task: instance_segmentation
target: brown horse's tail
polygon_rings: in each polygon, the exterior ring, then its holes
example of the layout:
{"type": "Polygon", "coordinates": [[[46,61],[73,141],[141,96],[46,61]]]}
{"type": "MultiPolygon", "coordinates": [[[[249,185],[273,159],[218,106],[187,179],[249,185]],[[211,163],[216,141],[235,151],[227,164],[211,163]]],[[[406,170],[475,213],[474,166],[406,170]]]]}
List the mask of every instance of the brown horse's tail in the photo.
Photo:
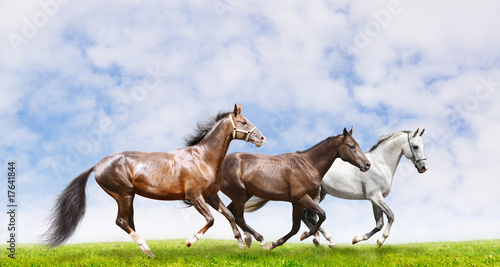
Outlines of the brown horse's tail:
{"type": "Polygon", "coordinates": [[[261,208],[269,202],[269,200],[262,199],[262,198],[255,197],[245,204],[245,212],[253,212],[261,208]]]}
{"type": "Polygon", "coordinates": [[[94,171],[94,167],[87,170],[74,179],[64,190],[59,196],[52,211],[52,216],[50,226],[43,236],[44,242],[46,244],[50,247],[55,247],[65,243],[74,232],[85,213],[86,203],[86,184],[90,175],[94,171]]]}

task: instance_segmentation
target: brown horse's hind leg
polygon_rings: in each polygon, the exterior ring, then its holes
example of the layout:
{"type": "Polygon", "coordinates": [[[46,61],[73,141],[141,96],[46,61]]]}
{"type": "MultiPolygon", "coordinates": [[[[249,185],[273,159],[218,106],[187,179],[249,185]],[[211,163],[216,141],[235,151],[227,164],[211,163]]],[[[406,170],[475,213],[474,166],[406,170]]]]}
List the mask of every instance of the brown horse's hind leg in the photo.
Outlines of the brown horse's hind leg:
{"type": "Polygon", "coordinates": [[[186,240],[186,246],[189,247],[195,242],[200,239],[203,235],[214,223],[214,218],[210,211],[208,206],[203,197],[200,195],[193,199],[188,199],[197,210],[198,212],[204,216],[207,222],[207,224],[196,233],[193,237],[186,240]]]}
{"type": "Polygon", "coordinates": [[[241,249],[245,249],[245,245],[241,237],[241,234],[238,229],[235,223],[235,219],[233,215],[220,199],[217,194],[216,194],[206,197],[206,199],[207,203],[223,215],[224,215],[229,222],[233,231],[235,237],[238,241],[238,245],[241,249]]]}
{"type": "Polygon", "coordinates": [[[109,194],[117,201],[118,207],[118,213],[116,221],[116,224],[131,236],[131,237],[136,243],[144,254],[145,254],[150,258],[154,256],[146,242],[136,233],[134,229],[135,227],[133,223],[133,209],[132,205],[134,197],[134,195],[132,194],[124,196],[120,196],[116,194],[109,194]]]}
{"type": "Polygon", "coordinates": [[[267,244],[264,240],[263,236],[247,224],[245,219],[244,218],[244,207],[246,200],[244,202],[238,201],[236,198],[236,202],[234,199],[233,201],[228,207],[228,209],[232,212],[235,217],[237,225],[244,231],[247,236],[245,239],[245,243],[249,248],[251,244],[251,237],[250,235],[254,236],[256,240],[262,243],[261,246],[263,246],[267,244]]]}

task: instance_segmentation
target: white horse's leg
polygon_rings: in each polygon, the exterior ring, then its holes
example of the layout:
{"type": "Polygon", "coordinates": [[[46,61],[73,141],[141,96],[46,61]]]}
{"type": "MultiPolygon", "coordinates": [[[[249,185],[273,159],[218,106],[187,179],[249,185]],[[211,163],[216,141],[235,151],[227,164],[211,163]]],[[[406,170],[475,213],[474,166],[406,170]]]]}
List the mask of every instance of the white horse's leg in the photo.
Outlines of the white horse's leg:
{"type": "Polygon", "coordinates": [[[147,255],[149,259],[150,258],[155,256],[154,255],[151,251],[145,240],[144,240],[134,231],[129,234],[139,247],[143,253],[147,255]]]}
{"type": "Polygon", "coordinates": [[[376,227],[371,231],[370,232],[363,235],[359,235],[354,237],[352,243],[353,244],[355,244],[359,242],[368,240],[368,239],[383,228],[384,224],[383,216],[383,212],[376,204],[372,202],[372,204],[373,212],[376,223],[376,227]]]}
{"type": "Polygon", "coordinates": [[[381,238],[377,239],[377,243],[379,247],[383,245],[385,241],[388,237],[390,233],[391,228],[394,221],[394,214],[386,203],[382,195],[377,193],[371,200],[372,201],[375,218],[377,221],[377,227],[375,228],[369,233],[363,236],[358,236],[353,239],[353,244],[354,244],[360,241],[366,240],[376,233],[382,229],[383,225],[383,219],[382,212],[385,213],[388,219],[388,224],[381,238]]]}

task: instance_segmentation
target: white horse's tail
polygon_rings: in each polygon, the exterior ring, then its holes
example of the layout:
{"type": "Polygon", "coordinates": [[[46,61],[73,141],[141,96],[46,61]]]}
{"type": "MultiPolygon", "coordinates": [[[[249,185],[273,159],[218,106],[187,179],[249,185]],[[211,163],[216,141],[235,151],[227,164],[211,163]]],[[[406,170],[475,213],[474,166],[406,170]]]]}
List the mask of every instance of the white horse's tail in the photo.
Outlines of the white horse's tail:
{"type": "Polygon", "coordinates": [[[269,202],[269,200],[267,200],[257,197],[252,197],[245,205],[245,212],[253,212],[261,208],[269,202]]]}

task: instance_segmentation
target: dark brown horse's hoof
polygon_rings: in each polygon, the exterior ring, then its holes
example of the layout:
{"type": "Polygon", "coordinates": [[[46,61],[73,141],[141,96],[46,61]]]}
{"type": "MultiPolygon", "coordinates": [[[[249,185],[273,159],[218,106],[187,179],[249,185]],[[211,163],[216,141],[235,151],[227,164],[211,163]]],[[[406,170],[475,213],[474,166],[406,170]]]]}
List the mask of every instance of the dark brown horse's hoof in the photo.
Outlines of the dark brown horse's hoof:
{"type": "Polygon", "coordinates": [[[303,232],[301,236],[300,241],[302,241],[310,236],[308,232],[309,231],[304,231],[306,232],[303,232]]]}
{"type": "Polygon", "coordinates": [[[250,248],[252,241],[252,237],[250,233],[246,232],[244,232],[245,236],[245,243],[248,248],[250,248]]]}

